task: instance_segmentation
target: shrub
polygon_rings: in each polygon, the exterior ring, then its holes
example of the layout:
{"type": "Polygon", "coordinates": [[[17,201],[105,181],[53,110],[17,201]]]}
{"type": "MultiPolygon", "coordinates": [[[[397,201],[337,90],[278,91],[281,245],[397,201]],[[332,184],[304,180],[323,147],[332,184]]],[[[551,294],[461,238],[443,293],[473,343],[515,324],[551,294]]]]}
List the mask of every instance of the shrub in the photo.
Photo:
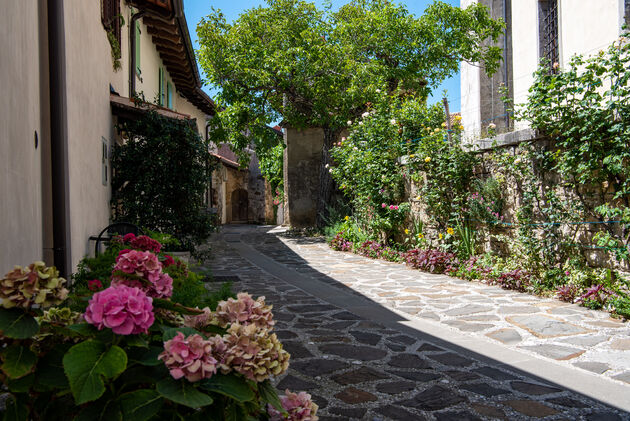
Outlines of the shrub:
{"type": "Polygon", "coordinates": [[[336,233],[334,238],[329,242],[330,246],[333,250],[340,251],[352,251],[353,247],[353,243],[345,239],[343,231],[336,233]]]}
{"type": "Polygon", "coordinates": [[[207,239],[217,225],[214,216],[206,212],[204,203],[207,186],[215,161],[208,152],[208,147],[188,121],[165,118],[150,110],[137,120],[129,121],[118,127],[125,138],[125,143],[114,146],[112,160],[112,204],[115,220],[131,222],[149,229],[170,234],[179,239],[186,248],[192,249],[207,239]]]}
{"type": "Polygon", "coordinates": [[[587,289],[587,291],[579,297],[578,301],[582,303],[586,307],[593,309],[600,309],[604,307],[608,302],[612,298],[616,296],[614,292],[600,284],[599,285],[595,285],[587,289]]]}
{"type": "Polygon", "coordinates": [[[579,292],[578,288],[574,285],[570,284],[566,284],[557,288],[556,295],[557,298],[563,301],[570,302],[574,301],[579,292]]]}
{"type": "Polygon", "coordinates": [[[448,270],[453,271],[458,262],[455,254],[434,249],[421,250],[417,249],[412,249],[402,254],[402,256],[408,266],[418,269],[433,273],[444,273],[448,270]]]}
{"type": "Polygon", "coordinates": [[[525,292],[531,284],[531,276],[528,272],[521,269],[516,269],[511,271],[503,273],[496,279],[496,282],[502,286],[503,288],[516,290],[518,291],[525,292]]]}
{"type": "MultiPolygon", "coordinates": [[[[289,356],[274,333],[271,309],[262,298],[255,299],[242,292],[237,298],[219,302],[215,310],[187,307],[162,294],[162,298],[151,297],[162,274],[162,265],[154,254],[137,250],[121,251],[116,267],[110,272],[116,283],[98,292],[81,297],[87,301],[87,309],[79,314],[66,307],[51,307],[65,299],[64,279],[57,277],[55,268],[46,268],[36,263],[31,268],[50,276],[29,275],[35,281],[27,291],[20,283],[12,294],[26,297],[13,308],[0,308],[0,329],[4,346],[1,353],[0,378],[8,395],[4,419],[26,420],[111,419],[130,421],[157,419],[285,419],[306,414],[315,420],[317,408],[306,393],[287,393],[281,400],[268,379],[287,371],[289,356]]],[[[17,272],[13,270],[1,280],[5,292],[17,272]]]]}

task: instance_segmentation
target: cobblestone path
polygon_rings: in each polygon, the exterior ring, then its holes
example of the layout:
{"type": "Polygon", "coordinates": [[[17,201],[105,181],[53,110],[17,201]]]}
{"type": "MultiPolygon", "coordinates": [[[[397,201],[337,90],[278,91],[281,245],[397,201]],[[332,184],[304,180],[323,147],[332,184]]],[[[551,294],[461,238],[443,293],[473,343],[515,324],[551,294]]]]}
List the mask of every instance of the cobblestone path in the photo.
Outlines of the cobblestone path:
{"type": "MultiPolygon", "coordinates": [[[[630,414],[505,363],[499,355],[491,359],[450,342],[449,332],[481,335],[491,348],[494,340],[553,358],[575,360],[574,364],[595,372],[596,362],[622,380],[630,361],[627,342],[630,338],[627,327],[611,320],[604,314],[483,285],[410,270],[402,266],[332,251],[324,244],[317,240],[284,238],[268,227],[225,227],[213,241],[213,259],[207,264],[218,280],[235,277],[234,289],[265,296],[274,307],[277,334],[292,357],[289,373],[276,381],[278,389],[308,390],[320,407],[320,420],[464,420],[497,419],[630,420],[630,414]],[[439,337],[406,326],[400,314],[444,326],[439,337]],[[588,359],[589,355],[608,355],[607,359],[588,359]]],[[[630,388],[620,381],[602,379],[576,368],[559,367],[579,379],[592,378],[626,400],[617,406],[630,408],[630,388]]]]}

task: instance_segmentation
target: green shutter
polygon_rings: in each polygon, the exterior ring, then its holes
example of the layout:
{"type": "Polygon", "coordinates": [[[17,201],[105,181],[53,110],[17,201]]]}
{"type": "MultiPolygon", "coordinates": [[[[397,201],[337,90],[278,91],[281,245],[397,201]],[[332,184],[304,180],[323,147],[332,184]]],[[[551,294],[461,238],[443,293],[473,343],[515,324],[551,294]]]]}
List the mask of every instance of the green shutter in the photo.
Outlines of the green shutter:
{"type": "Polygon", "coordinates": [[[163,84],[164,78],[164,71],[162,67],[159,67],[158,82],[158,104],[162,106],[164,105],[164,82],[163,84]]]}
{"type": "Polygon", "coordinates": [[[173,109],[173,88],[171,83],[169,82],[167,82],[167,107],[171,109],[173,109]]]}
{"type": "Polygon", "coordinates": [[[137,74],[141,74],[140,59],[141,55],[140,46],[141,45],[140,38],[140,22],[136,21],[135,30],[135,52],[136,70],[137,74]]]}

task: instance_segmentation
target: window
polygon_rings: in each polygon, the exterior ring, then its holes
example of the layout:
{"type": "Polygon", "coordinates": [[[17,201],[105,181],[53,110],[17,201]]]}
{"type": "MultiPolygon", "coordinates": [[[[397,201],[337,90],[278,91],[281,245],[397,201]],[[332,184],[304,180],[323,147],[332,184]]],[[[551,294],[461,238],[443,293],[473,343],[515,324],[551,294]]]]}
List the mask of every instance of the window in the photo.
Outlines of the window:
{"type": "Polygon", "coordinates": [[[167,103],[166,101],[167,106],[169,109],[173,109],[173,87],[171,83],[169,82],[167,82],[167,93],[166,91],[167,97],[167,103]]]}
{"type": "Polygon", "coordinates": [[[108,186],[109,162],[109,154],[108,156],[109,146],[108,148],[109,143],[106,138],[102,137],[102,182],[103,186],[108,186]]]}
{"type": "Polygon", "coordinates": [[[118,43],[119,47],[121,44],[121,20],[122,18],[120,10],[120,0],[102,0],[102,23],[105,29],[109,32],[111,32],[118,43]]]}
{"type": "Polygon", "coordinates": [[[630,28],[630,0],[625,0],[624,4],[625,8],[625,24],[629,26],[630,28]]]}
{"type": "Polygon", "coordinates": [[[541,59],[547,59],[553,72],[554,70],[554,63],[559,63],[559,44],[558,11],[558,0],[541,0],[539,11],[539,31],[540,55],[541,59]]]}
{"type": "Polygon", "coordinates": [[[141,59],[140,47],[141,43],[141,39],[140,22],[136,20],[135,27],[135,57],[136,71],[139,76],[141,73],[141,66],[140,68],[141,63],[140,59],[141,59]]]}

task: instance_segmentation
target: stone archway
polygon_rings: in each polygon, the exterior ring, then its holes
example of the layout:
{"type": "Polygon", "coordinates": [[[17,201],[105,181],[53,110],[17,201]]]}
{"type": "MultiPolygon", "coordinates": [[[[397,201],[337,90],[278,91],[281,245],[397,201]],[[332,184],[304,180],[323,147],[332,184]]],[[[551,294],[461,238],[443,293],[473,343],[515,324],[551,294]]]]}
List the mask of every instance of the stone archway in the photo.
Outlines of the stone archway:
{"type": "Polygon", "coordinates": [[[249,201],[248,194],[247,190],[243,189],[235,189],[231,194],[232,220],[231,222],[236,223],[248,223],[248,213],[249,201]]]}

